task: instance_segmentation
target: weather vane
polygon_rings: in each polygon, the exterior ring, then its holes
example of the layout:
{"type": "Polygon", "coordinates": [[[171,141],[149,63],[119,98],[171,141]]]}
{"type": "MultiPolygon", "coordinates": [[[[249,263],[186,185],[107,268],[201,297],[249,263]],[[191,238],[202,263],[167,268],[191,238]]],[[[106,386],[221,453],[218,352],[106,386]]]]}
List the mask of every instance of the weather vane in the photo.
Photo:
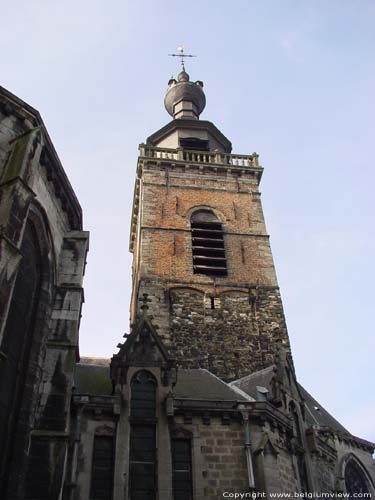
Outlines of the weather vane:
{"type": "Polygon", "coordinates": [[[181,62],[183,72],[184,70],[185,72],[184,59],[184,58],[189,57],[197,57],[196,55],[186,54],[185,55],[183,43],[178,48],[178,53],[176,54],[167,54],[170,56],[175,57],[179,57],[181,62]]]}

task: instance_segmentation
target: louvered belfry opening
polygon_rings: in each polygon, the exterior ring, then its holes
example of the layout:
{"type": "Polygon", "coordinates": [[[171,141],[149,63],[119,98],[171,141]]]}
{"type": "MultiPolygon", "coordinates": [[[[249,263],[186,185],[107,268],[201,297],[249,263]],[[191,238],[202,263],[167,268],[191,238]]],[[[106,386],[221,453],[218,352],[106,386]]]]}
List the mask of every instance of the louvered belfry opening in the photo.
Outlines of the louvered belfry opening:
{"type": "Polygon", "coordinates": [[[227,265],[226,260],[222,225],[213,212],[206,210],[199,210],[192,215],[191,220],[192,241],[193,267],[195,274],[203,274],[211,276],[227,276],[227,265]]]}

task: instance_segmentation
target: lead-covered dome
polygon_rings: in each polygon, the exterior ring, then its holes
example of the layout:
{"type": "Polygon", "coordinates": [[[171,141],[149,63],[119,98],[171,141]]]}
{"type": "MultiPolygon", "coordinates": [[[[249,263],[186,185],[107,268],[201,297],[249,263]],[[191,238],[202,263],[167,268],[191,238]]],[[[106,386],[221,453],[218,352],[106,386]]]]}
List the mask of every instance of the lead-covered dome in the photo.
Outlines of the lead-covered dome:
{"type": "Polygon", "coordinates": [[[183,69],[178,76],[178,80],[172,79],[168,81],[168,89],[164,101],[165,107],[168,113],[175,118],[193,118],[198,119],[205,106],[206,102],[205,95],[203,91],[203,82],[199,81],[191,82],[188,74],[183,69]]]}

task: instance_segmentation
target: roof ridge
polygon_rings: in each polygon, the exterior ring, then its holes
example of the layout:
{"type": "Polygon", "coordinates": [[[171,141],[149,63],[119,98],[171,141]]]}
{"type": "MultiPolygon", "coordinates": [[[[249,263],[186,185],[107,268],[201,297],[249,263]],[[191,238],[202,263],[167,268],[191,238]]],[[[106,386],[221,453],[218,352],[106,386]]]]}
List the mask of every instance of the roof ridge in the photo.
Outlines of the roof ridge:
{"type": "Polygon", "coordinates": [[[257,375],[273,370],[275,366],[273,363],[272,365],[257,371],[249,374],[245,376],[235,380],[229,383],[232,385],[240,382],[244,382],[252,378],[257,375]]]}
{"type": "Polygon", "coordinates": [[[231,383],[228,383],[224,381],[216,375],[208,370],[208,369],[203,368],[199,368],[199,370],[204,371],[208,373],[223,384],[230,390],[240,395],[249,401],[255,401],[252,397],[243,391],[239,388],[235,386],[232,387],[231,383]]]}
{"type": "Polygon", "coordinates": [[[90,365],[109,366],[110,364],[111,358],[102,357],[86,356],[81,356],[78,364],[85,365],[90,365]]]}

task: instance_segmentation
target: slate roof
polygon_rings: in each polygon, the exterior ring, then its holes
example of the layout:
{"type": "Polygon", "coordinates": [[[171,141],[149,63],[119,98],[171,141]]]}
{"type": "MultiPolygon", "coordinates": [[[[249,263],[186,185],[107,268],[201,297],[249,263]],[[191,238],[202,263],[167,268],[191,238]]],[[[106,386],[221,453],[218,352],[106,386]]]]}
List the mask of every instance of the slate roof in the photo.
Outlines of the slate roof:
{"type": "MultiPolygon", "coordinates": [[[[340,433],[351,435],[349,431],[343,426],[319,403],[314,399],[304,387],[297,383],[301,396],[305,400],[306,416],[307,423],[310,425],[316,425],[329,428],[340,433]]],[[[235,385],[251,396],[257,399],[257,386],[261,386],[269,389],[271,380],[275,374],[275,366],[271,365],[265,369],[259,371],[235,381],[229,385],[235,385]]]]}
{"type": "MultiPolygon", "coordinates": [[[[269,388],[270,382],[274,374],[274,366],[265,369],[228,384],[223,381],[205,369],[178,370],[177,382],[174,388],[174,396],[178,399],[184,399],[214,401],[244,401],[255,400],[257,395],[257,386],[269,388]]],[[[75,394],[88,394],[94,396],[110,396],[112,392],[112,386],[110,378],[110,359],[102,358],[81,358],[81,362],[76,365],[75,376],[75,394]]],[[[343,426],[298,383],[301,394],[305,401],[307,424],[316,425],[329,428],[337,432],[351,436],[350,432],[343,426]]]]}
{"type": "Polygon", "coordinates": [[[306,419],[308,424],[313,425],[317,425],[330,428],[341,433],[351,434],[344,426],[343,426],[323,407],[310,395],[306,389],[305,389],[299,383],[299,387],[301,394],[305,401],[306,412],[305,413],[306,419]]]}
{"type": "MultiPolygon", "coordinates": [[[[216,401],[244,401],[252,399],[246,395],[229,386],[220,379],[205,369],[194,369],[188,370],[178,369],[177,382],[174,388],[174,396],[177,398],[186,399],[216,401]]],[[[103,358],[81,358],[81,362],[76,365],[75,376],[75,394],[87,394],[95,396],[104,395],[111,395],[112,391],[112,386],[110,378],[109,359],[103,358]]]]}
{"type": "Polygon", "coordinates": [[[255,399],[257,399],[257,386],[268,388],[270,387],[270,383],[272,379],[275,374],[274,369],[274,364],[260,371],[259,371],[232,382],[228,385],[237,387],[255,399]]]}
{"type": "Polygon", "coordinates": [[[226,400],[243,401],[250,400],[245,394],[241,394],[217,377],[205,369],[192,369],[188,370],[182,369],[178,369],[177,382],[174,388],[174,394],[175,398],[209,400],[222,401],[226,400]]]}
{"type": "Polygon", "coordinates": [[[88,394],[94,396],[108,396],[112,394],[112,385],[110,377],[110,359],[102,358],[81,358],[81,363],[76,364],[74,385],[76,394],[88,394]]]}

